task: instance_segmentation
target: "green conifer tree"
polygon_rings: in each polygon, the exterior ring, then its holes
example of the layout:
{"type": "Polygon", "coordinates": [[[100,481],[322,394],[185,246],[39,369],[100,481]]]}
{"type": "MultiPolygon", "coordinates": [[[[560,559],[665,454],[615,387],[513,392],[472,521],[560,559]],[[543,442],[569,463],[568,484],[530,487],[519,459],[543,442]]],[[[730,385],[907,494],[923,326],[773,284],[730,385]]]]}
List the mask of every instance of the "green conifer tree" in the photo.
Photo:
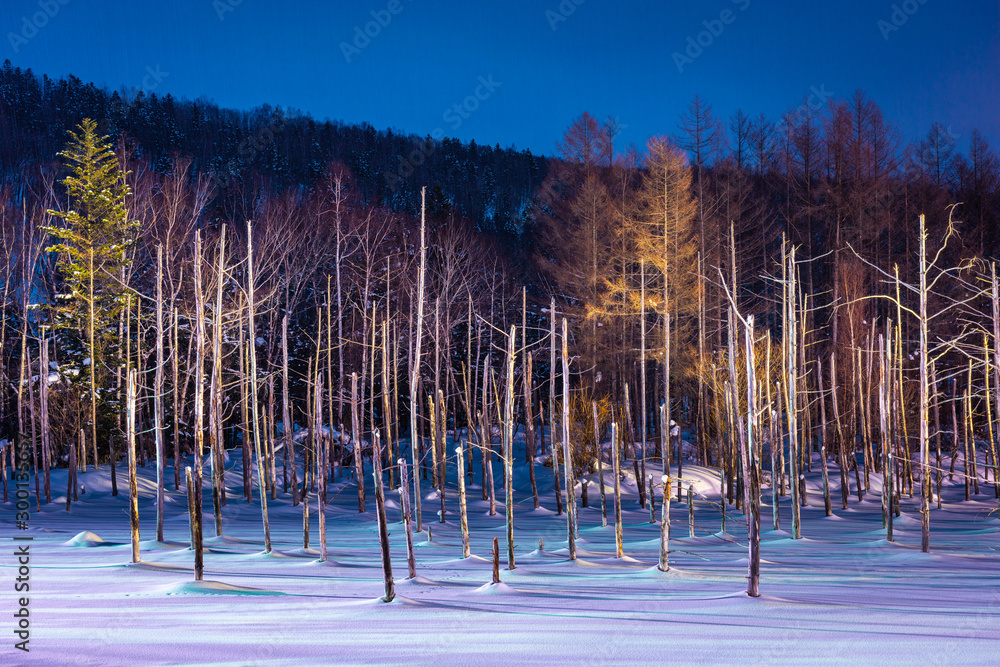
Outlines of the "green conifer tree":
{"type": "Polygon", "coordinates": [[[89,375],[91,411],[91,437],[96,457],[97,445],[97,418],[100,381],[105,370],[106,356],[117,335],[116,322],[129,297],[129,291],[122,281],[130,261],[139,223],[129,220],[126,202],[130,189],[107,136],[98,136],[96,122],[86,117],[78,127],[78,132],[69,131],[70,141],[60,154],[71,174],[62,181],[68,198],[67,211],[47,211],[64,224],[48,226],[46,230],[57,242],[46,251],[58,253],[57,267],[62,281],[52,313],[56,328],[79,331],[89,354],[89,375]]]}

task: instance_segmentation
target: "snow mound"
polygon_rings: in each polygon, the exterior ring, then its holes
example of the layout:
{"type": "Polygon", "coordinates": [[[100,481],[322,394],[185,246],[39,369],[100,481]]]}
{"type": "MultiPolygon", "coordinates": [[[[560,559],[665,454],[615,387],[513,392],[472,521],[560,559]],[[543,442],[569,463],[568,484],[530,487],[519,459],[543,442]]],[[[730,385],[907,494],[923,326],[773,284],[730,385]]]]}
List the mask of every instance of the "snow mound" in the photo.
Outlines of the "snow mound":
{"type": "Polygon", "coordinates": [[[84,531],[79,533],[71,539],[63,543],[65,546],[84,547],[94,547],[106,545],[108,543],[96,534],[90,531],[84,531]]]}
{"type": "Polygon", "coordinates": [[[396,586],[432,585],[436,585],[438,583],[428,578],[419,575],[411,579],[409,578],[394,582],[396,586]]]}
{"type": "Polygon", "coordinates": [[[502,582],[496,584],[492,583],[486,584],[475,589],[475,593],[491,595],[515,595],[520,593],[516,590],[502,582]]]}
{"type": "Polygon", "coordinates": [[[281,592],[251,587],[237,586],[216,581],[204,580],[179,583],[159,588],[158,592],[168,595],[286,595],[281,592]]]}

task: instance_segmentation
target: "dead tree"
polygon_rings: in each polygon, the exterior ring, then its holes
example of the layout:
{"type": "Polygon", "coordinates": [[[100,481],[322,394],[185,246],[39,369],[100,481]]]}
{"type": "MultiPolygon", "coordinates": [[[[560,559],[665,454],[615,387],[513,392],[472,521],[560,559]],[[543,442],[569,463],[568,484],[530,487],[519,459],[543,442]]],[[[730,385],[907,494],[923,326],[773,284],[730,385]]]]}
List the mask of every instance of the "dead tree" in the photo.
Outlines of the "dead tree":
{"type": "Polygon", "coordinates": [[[469,535],[469,529],[467,515],[465,481],[465,477],[463,473],[464,466],[463,447],[461,443],[456,449],[458,472],[457,478],[459,487],[460,518],[463,544],[463,558],[469,558],[471,554],[470,550],[469,535]]]}
{"type": "Polygon", "coordinates": [[[202,539],[201,518],[196,505],[194,486],[191,467],[187,466],[185,470],[186,472],[186,481],[189,515],[189,520],[191,536],[191,547],[194,552],[194,577],[195,581],[201,581],[203,578],[203,550],[202,539]]]}
{"type": "Polygon", "coordinates": [[[358,488],[358,513],[365,513],[365,489],[363,463],[361,447],[361,434],[358,410],[358,377],[355,371],[351,377],[351,405],[352,439],[355,469],[355,476],[358,488]]]}
{"type": "Polygon", "coordinates": [[[407,579],[412,579],[416,577],[414,550],[413,547],[413,539],[412,520],[410,508],[408,471],[406,462],[404,458],[400,457],[398,461],[400,472],[400,485],[399,489],[403,519],[405,527],[407,551],[408,575],[407,579]]]}
{"type": "MultiPolygon", "coordinates": [[[[595,442],[597,446],[598,460],[598,469],[600,489],[600,495],[602,522],[602,528],[607,527],[607,512],[606,495],[603,468],[604,461],[603,458],[603,447],[600,436],[600,428],[597,405],[596,401],[592,401],[592,407],[594,422],[595,442]]],[[[661,405],[661,416],[663,413],[663,409],[661,405]]]]}
{"type": "Polygon", "coordinates": [[[248,320],[249,336],[248,345],[251,405],[251,429],[254,445],[254,451],[257,461],[257,467],[265,547],[265,553],[271,553],[271,548],[267,502],[266,486],[261,456],[261,435],[259,425],[259,411],[257,371],[255,317],[253,247],[253,234],[250,222],[247,221],[247,242],[248,320]]]}
{"type": "Polygon", "coordinates": [[[515,569],[513,533],[513,436],[514,382],[516,327],[512,326],[510,330],[508,343],[505,411],[503,428],[504,438],[505,496],[506,522],[508,549],[508,570],[515,569]]]}
{"type": "Polygon", "coordinates": [[[379,531],[379,538],[384,581],[385,596],[381,599],[385,602],[391,602],[395,596],[388,536],[388,531],[385,507],[385,501],[383,487],[381,459],[379,441],[379,435],[376,430],[373,437],[373,473],[375,488],[376,509],[379,531]]]}
{"type": "Polygon", "coordinates": [[[139,546],[139,524],[136,451],[136,370],[131,368],[128,378],[126,419],[127,419],[128,455],[130,500],[129,504],[131,535],[132,562],[136,563],[140,561],[139,546]]]}
{"type": "Polygon", "coordinates": [[[426,218],[426,186],[421,191],[421,215],[417,305],[417,320],[414,330],[413,357],[410,380],[410,395],[409,400],[410,418],[411,455],[414,468],[413,480],[414,488],[414,509],[416,516],[417,533],[422,530],[421,496],[419,474],[420,465],[418,419],[418,387],[420,375],[421,346],[424,312],[424,291],[426,268],[426,244],[425,240],[426,218]]]}
{"type": "MultiPolygon", "coordinates": [[[[617,424],[612,423],[611,429],[612,441],[614,487],[615,505],[614,509],[615,517],[615,526],[616,558],[623,558],[623,539],[620,476],[619,444],[618,429],[617,424]]],[[[669,500],[670,494],[669,487],[663,491],[665,499],[664,503],[665,507],[669,508],[669,500]]]]}
{"type": "Polygon", "coordinates": [[[575,495],[575,480],[573,474],[573,459],[569,435],[570,431],[569,415],[570,413],[569,402],[568,327],[566,318],[562,320],[562,365],[563,387],[562,436],[564,452],[565,477],[567,494],[567,537],[570,560],[576,560],[575,526],[576,522],[575,517],[576,510],[575,495]]]}
{"type": "MultiPolygon", "coordinates": [[[[660,535],[660,548],[658,569],[665,572],[669,570],[669,547],[670,525],[670,508],[671,502],[670,483],[670,479],[668,475],[662,475],[661,480],[663,487],[663,498],[661,510],[660,535]]],[[[616,540],[620,545],[620,541],[617,537],[617,528],[616,530],[616,540]]],[[[620,553],[618,557],[622,557],[620,553]]]]}
{"type": "Polygon", "coordinates": [[[160,543],[164,540],[163,529],[164,499],[164,463],[165,455],[162,424],[163,416],[162,396],[163,392],[164,346],[163,298],[162,287],[163,261],[162,246],[157,246],[156,311],[156,367],[154,375],[153,401],[154,405],[154,420],[153,424],[156,454],[157,493],[156,500],[157,513],[156,538],[160,543]]]}

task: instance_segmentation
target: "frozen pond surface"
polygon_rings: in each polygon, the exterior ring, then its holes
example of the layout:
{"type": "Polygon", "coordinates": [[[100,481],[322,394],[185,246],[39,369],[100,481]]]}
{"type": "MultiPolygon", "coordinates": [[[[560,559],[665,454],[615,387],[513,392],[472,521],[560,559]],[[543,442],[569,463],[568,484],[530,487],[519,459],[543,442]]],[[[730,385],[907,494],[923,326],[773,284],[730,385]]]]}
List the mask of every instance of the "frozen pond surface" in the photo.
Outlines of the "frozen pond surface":
{"type": "MultiPolygon", "coordinates": [[[[602,528],[596,474],[589,493],[591,507],[579,510],[578,561],[567,560],[565,516],[555,515],[551,469],[537,466],[543,509],[533,511],[526,467],[515,469],[515,570],[507,571],[501,466],[497,465],[497,514],[491,517],[478,485],[468,487],[472,557],[463,561],[455,481],[449,478],[447,523],[438,524],[439,499],[425,480],[424,523],[433,533],[415,535],[418,579],[407,582],[405,539],[396,491],[386,492],[397,600],[386,605],[370,474],[367,514],[358,515],[355,483],[338,478],[330,487],[327,526],[330,561],[320,564],[314,494],[310,551],[302,548],[302,512],[284,493],[269,503],[273,553],[265,556],[256,488],[253,506],[243,501],[239,454],[231,452],[223,537],[215,537],[207,467],[205,500],[205,582],[194,583],[184,488],[174,493],[169,465],[164,544],[150,541],[155,534],[155,469],[140,468],[141,564],[131,564],[127,495],[110,496],[108,467],[78,475],[87,491],[67,514],[61,491],[31,519],[29,532],[14,530],[12,503],[2,505],[0,528],[6,537],[31,535],[31,653],[14,650],[9,629],[1,652],[3,664],[76,665],[176,664],[261,665],[354,664],[798,664],[989,664],[1000,654],[1000,532],[992,481],[967,503],[959,476],[945,484],[944,509],[931,511],[931,554],[921,554],[918,499],[905,497],[893,544],[884,540],[878,474],[865,501],[840,510],[838,476],[831,467],[835,517],[824,517],[819,474],[814,464],[800,541],[791,539],[790,497],[781,498],[782,531],[772,531],[769,488],[764,489],[761,598],[746,598],[746,529],[740,514],[730,507],[726,534],[720,532],[718,472],[688,464],[683,475],[696,483],[695,537],[689,537],[687,502],[672,502],[671,571],[658,572],[659,529],[640,506],[630,476],[624,487],[624,559],[615,559],[614,527],[602,528]],[[490,586],[492,538],[500,537],[502,586],[490,586]]],[[[52,489],[66,489],[65,469],[53,473],[52,489]]],[[[13,558],[2,558],[5,581],[14,581],[13,558]]],[[[119,488],[127,493],[124,468],[119,469],[119,488]]],[[[613,521],[611,483],[608,475],[609,520],[613,521]]]]}

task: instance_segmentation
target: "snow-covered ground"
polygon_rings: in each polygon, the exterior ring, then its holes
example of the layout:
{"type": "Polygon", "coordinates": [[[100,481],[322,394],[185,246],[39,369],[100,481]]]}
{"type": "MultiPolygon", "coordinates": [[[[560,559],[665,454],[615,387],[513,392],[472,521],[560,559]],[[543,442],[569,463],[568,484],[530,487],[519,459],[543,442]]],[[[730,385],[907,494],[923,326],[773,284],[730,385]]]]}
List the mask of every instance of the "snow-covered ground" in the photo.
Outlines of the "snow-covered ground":
{"type": "MultiPolygon", "coordinates": [[[[108,467],[78,475],[87,492],[65,512],[66,470],[53,473],[54,502],[31,514],[30,531],[15,531],[13,503],[2,504],[4,628],[0,665],[83,665],[217,664],[221,665],[406,664],[804,664],[994,664],[1000,655],[1000,531],[992,482],[967,503],[959,477],[945,486],[943,509],[931,511],[932,554],[921,554],[917,500],[905,496],[893,543],[886,542],[879,497],[880,476],[873,476],[873,493],[860,504],[853,495],[849,510],[840,510],[838,476],[831,468],[835,516],[824,517],[818,468],[808,476],[810,506],[803,509],[803,540],[790,539],[790,498],[781,498],[782,531],[771,531],[770,490],[764,490],[761,598],[746,597],[746,529],[741,515],[730,507],[726,533],[720,532],[718,472],[686,463],[683,477],[695,481],[695,537],[688,537],[687,503],[673,501],[670,572],[657,571],[659,529],[639,505],[631,478],[624,487],[624,559],[614,559],[614,527],[602,528],[596,475],[591,475],[590,508],[580,508],[578,560],[568,561],[565,517],[555,515],[551,468],[537,467],[543,508],[533,511],[526,467],[520,463],[515,472],[515,570],[507,571],[501,466],[496,465],[497,514],[490,517],[479,487],[479,460],[475,460],[476,484],[468,487],[472,558],[463,559],[455,482],[449,478],[447,523],[438,523],[439,498],[425,480],[424,520],[434,536],[416,535],[418,579],[408,582],[398,492],[386,493],[397,600],[386,605],[370,474],[367,513],[358,515],[355,483],[339,478],[330,488],[327,525],[330,561],[318,562],[318,531],[314,494],[310,550],[302,549],[302,511],[284,494],[269,503],[273,553],[264,556],[260,509],[242,500],[241,456],[234,450],[226,473],[230,500],[224,511],[224,536],[215,537],[208,474],[205,495],[205,582],[194,583],[184,489],[168,492],[164,544],[151,541],[155,533],[155,469],[140,468],[141,564],[131,564],[125,469],[118,470],[121,496],[110,496],[108,467]],[[15,650],[11,615],[16,568],[11,537],[31,535],[30,654],[15,650]],[[492,587],[489,554],[493,537],[500,537],[502,585],[492,587]]],[[[611,479],[607,474],[609,522],[613,522],[611,479]]],[[[165,477],[172,490],[173,471],[169,465],[165,477]]]]}

